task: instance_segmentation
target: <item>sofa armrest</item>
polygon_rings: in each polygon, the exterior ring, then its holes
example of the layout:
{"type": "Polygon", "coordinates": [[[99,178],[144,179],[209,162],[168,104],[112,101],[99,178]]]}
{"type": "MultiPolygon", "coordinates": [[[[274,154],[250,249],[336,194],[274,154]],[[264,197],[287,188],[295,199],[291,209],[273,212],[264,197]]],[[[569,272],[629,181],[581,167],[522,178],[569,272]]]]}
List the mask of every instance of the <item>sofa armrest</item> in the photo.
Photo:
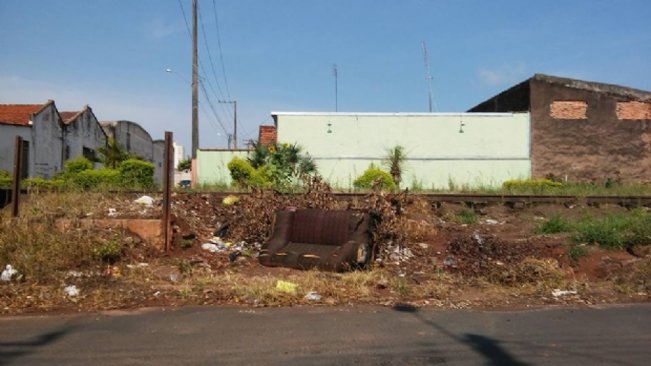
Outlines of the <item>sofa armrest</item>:
{"type": "Polygon", "coordinates": [[[289,242],[289,237],[293,223],[294,213],[290,211],[277,211],[275,216],[272,234],[268,240],[263,244],[261,252],[273,253],[277,251],[289,242]]]}

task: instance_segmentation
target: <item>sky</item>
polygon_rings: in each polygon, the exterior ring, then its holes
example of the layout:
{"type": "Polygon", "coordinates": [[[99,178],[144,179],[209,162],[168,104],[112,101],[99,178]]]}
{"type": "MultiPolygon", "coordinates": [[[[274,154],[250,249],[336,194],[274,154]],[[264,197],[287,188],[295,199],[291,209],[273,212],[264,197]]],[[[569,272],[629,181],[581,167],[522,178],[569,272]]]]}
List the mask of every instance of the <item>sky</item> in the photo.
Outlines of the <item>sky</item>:
{"type": "MultiPolygon", "coordinates": [[[[337,64],[337,103],[339,112],[428,112],[428,89],[422,44],[427,46],[435,112],[462,112],[536,73],[616,84],[651,91],[651,0],[569,0],[563,1],[473,0],[199,0],[199,21],[200,92],[200,148],[226,148],[228,134],[233,133],[233,105],[219,102],[237,100],[238,144],[257,137],[259,124],[272,124],[271,111],[316,111],[331,112],[335,110],[335,80],[332,65],[337,64]]],[[[75,111],[89,104],[99,120],[133,120],[147,129],[154,139],[162,139],[165,131],[171,131],[189,156],[191,136],[191,39],[189,32],[191,0],[0,0],[0,104],[39,104],[53,98],[60,111],[75,111]]]]}

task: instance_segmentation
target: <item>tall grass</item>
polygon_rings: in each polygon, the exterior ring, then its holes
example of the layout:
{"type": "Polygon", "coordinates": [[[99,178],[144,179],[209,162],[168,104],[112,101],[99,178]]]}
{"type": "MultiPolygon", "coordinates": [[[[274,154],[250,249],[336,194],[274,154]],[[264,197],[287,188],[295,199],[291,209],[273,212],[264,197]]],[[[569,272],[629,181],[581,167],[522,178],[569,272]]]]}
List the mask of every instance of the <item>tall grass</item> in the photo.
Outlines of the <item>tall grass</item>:
{"type": "Polygon", "coordinates": [[[601,217],[597,217],[590,215],[583,216],[578,220],[570,221],[558,215],[554,215],[535,229],[536,233],[545,234],[564,232],[571,233],[572,240],[578,243],[584,243],[597,244],[603,248],[614,249],[621,249],[628,248],[635,245],[647,245],[651,244],[651,214],[643,209],[638,209],[624,213],[612,214],[601,217]]]}

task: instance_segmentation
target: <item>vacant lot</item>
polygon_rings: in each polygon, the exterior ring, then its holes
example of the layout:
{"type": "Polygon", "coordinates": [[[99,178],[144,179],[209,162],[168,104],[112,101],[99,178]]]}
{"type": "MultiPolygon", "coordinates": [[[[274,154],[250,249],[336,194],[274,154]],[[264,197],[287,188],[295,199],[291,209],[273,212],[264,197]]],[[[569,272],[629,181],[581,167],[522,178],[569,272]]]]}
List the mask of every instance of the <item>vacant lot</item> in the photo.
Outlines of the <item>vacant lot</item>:
{"type": "Polygon", "coordinates": [[[266,192],[231,197],[225,202],[214,194],[177,193],[173,194],[174,248],[166,254],[157,243],[120,227],[87,225],[89,219],[153,219],[161,217],[161,198],[153,194],[153,204],[135,202],[142,194],[66,193],[30,194],[24,201],[19,219],[10,219],[8,207],[0,215],[0,266],[11,265],[16,272],[0,284],[0,313],[13,314],[53,311],[70,311],[194,304],[241,304],[245,306],[268,306],[310,304],[330,305],[355,303],[380,304],[410,303],[418,306],[454,307],[521,307],[571,303],[578,304],[649,301],[651,282],[651,215],[645,207],[638,208],[541,205],[512,208],[501,205],[431,204],[417,196],[374,194],[352,201],[339,201],[323,187],[315,186],[304,194],[292,197],[266,192]],[[257,252],[269,231],[275,210],[287,206],[365,210],[383,218],[373,236],[378,249],[375,262],[365,270],[343,274],[264,267],[257,264],[257,252]],[[215,252],[201,247],[213,241],[215,252]],[[63,230],[60,223],[63,218],[69,223],[63,230]]]}

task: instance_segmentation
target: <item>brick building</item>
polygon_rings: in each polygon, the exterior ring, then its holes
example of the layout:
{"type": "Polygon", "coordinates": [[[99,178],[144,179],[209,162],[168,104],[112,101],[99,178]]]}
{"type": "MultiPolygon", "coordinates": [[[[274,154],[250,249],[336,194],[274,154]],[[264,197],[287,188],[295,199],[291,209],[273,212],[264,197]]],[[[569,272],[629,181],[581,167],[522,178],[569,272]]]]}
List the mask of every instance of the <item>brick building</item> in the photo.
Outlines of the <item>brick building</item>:
{"type": "Polygon", "coordinates": [[[573,181],[601,180],[609,178],[627,181],[651,182],[651,92],[614,85],[537,74],[528,79],[470,109],[469,112],[529,112],[531,120],[531,147],[532,177],[538,178],[550,175],[573,181]]]}

